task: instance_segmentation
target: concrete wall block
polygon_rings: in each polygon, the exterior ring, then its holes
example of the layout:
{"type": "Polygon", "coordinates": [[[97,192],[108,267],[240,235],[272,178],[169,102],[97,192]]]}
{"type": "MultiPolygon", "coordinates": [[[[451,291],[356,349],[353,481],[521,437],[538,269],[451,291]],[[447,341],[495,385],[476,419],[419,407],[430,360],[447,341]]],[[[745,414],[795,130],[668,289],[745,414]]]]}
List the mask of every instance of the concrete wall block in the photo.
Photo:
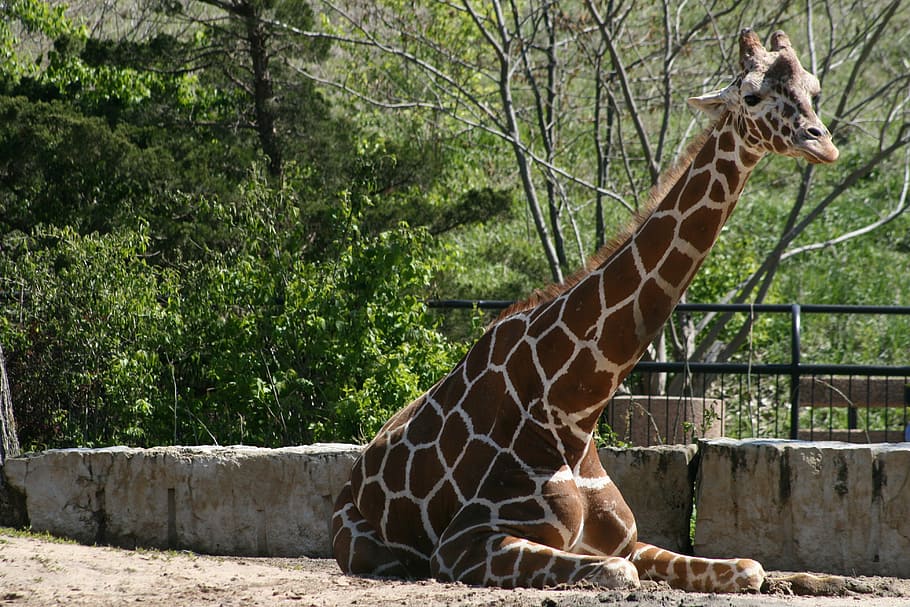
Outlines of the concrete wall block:
{"type": "Polygon", "coordinates": [[[123,448],[51,450],[36,455],[17,458],[8,458],[3,470],[10,485],[26,496],[26,509],[32,529],[69,537],[89,543],[98,541],[105,525],[104,508],[107,475],[116,453],[123,452],[123,448]]]}
{"type": "Polygon", "coordinates": [[[144,450],[123,448],[91,450],[81,449],[51,451],[7,460],[4,472],[11,485],[26,495],[26,504],[32,528],[90,543],[181,548],[216,554],[277,556],[331,556],[329,526],[334,500],[344,483],[361,448],[354,446],[325,444],[272,450],[247,447],[163,447],[144,450]]]}
{"type": "Polygon", "coordinates": [[[691,445],[671,445],[642,448],[603,448],[599,450],[599,456],[604,467],[621,492],[636,518],[640,540],[678,552],[688,552],[692,549],[689,537],[693,498],[693,481],[695,474],[697,446],[691,445]]]}
{"type": "Polygon", "coordinates": [[[910,576],[910,494],[910,444],[851,445],[846,443],[769,440],[738,441],[721,439],[701,442],[699,477],[696,489],[695,554],[718,557],[741,556],[759,559],[769,569],[822,571],[843,574],[910,576]]]}
{"type": "Polygon", "coordinates": [[[889,449],[883,445],[876,453],[872,473],[872,500],[879,517],[878,526],[879,531],[878,536],[873,538],[878,547],[878,553],[871,553],[871,558],[879,565],[878,569],[887,575],[910,578],[910,443],[902,443],[889,449]]]}

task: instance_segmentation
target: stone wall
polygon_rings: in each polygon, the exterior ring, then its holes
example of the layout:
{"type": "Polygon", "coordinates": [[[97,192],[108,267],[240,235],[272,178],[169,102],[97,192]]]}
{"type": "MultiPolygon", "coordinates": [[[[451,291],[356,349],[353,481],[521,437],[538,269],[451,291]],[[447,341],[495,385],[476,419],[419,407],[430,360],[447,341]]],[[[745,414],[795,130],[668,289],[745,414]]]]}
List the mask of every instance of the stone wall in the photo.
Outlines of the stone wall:
{"type": "MultiPolygon", "coordinates": [[[[349,445],[324,444],[275,450],[246,447],[163,447],[144,450],[124,448],[51,450],[8,460],[5,473],[11,487],[24,497],[30,528],[91,543],[185,549],[214,554],[278,556],[331,556],[329,525],[334,502],[361,448],[349,445]]],[[[695,445],[602,451],[600,456],[638,518],[640,537],[676,550],[686,550],[692,498],[690,463],[695,453],[695,445]]]]}
{"type": "Polygon", "coordinates": [[[288,556],[326,556],[330,553],[329,524],[334,499],[343,484],[360,449],[350,445],[318,445],[271,450],[247,447],[181,447],[142,449],[121,448],[52,450],[25,457],[8,459],[4,471],[10,485],[24,495],[30,528],[91,543],[188,549],[213,554],[288,556]]]}
{"type": "MultiPolygon", "coordinates": [[[[760,560],[769,569],[910,576],[910,445],[858,445],[785,441],[737,441],[718,439],[687,446],[600,450],[601,459],[636,515],[642,540],[679,551],[691,551],[688,538],[692,502],[696,504],[695,554],[718,557],[745,556],[760,560]]],[[[92,543],[179,548],[214,554],[329,557],[330,553],[329,522],[334,501],[360,448],[348,445],[316,445],[272,450],[246,447],[179,447],[140,449],[57,450],[8,459],[2,473],[24,508],[31,528],[92,543]]]]}
{"type": "Polygon", "coordinates": [[[690,523],[693,507],[694,484],[697,449],[696,445],[671,445],[642,448],[604,448],[599,451],[601,461],[635,515],[640,540],[679,552],[691,553],[690,523]]]}
{"type": "Polygon", "coordinates": [[[761,562],[767,569],[810,570],[834,573],[910,577],[910,443],[859,445],[845,443],[772,440],[739,441],[723,439],[701,442],[696,499],[695,553],[707,556],[729,556],[743,552],[761,562]]]}

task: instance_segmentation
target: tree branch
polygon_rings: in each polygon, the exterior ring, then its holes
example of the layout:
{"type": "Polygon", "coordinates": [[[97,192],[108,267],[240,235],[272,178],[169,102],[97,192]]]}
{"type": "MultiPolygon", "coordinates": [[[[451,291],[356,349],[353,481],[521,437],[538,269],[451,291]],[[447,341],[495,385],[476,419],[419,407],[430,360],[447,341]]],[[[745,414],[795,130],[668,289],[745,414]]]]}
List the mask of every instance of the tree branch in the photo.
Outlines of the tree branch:
{"type": "Polygon", "coordinates": [[[624,100],[629,109],[629,114],[641,144],[646,165],[650,173],[652,184],[657,182],[660,173],[658,164],[654,156],[648,136],[641,119],[641,115],[637,108],[636,102],[632,93],[628,75],[614,43],[613,37],[608,29],[604,20],[591,0],[585,0],[589,12],[597,25],[610,55],[619,84],[623,94],[624,100]]]}
{"type": "Polygon", "coordinates": [[[872,232],[877,229],[886,225],[906,212],[908,208],[907,203],[908,191],[910,191],[910,147],[904,165],[904,173],[902,189],[896,205],[885,217],[857,229],[827,240],[795,248],[787,251],[781,255],[780,260],[785,260],[803,253],[827,248],[872,232]]]}

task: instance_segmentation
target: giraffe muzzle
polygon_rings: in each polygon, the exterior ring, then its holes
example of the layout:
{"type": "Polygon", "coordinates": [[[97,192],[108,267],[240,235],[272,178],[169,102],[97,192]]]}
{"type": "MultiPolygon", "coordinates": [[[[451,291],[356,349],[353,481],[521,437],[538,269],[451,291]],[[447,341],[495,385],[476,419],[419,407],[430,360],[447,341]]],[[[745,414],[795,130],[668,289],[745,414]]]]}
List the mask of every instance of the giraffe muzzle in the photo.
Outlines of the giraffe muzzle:
{"type": "Polygon", "coordinates": [[[794,151],[801,157],[812,163],[821,164],[829,164],[835,162],[839,156],[839,150],[833,143],[831,135],[824,126],[813,126],[805,129],[800,133],[799,140],[794,147],[794,151]]]}

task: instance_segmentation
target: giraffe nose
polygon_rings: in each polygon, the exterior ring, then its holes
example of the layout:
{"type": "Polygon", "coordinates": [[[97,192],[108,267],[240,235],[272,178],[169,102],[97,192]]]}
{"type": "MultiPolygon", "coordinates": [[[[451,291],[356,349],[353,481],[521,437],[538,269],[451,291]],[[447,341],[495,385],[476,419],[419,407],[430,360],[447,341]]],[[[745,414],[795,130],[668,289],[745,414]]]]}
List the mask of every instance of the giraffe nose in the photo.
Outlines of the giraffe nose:
{"type": "Polygon", "coordinates": [[[807,134],[813,138],[818,139],[824,137],[826,134],[826,129],[824,130],[814,126],[807,129],[807,134]]]}
{"type": "Polygon", "coordinates": [[[806,127],[802,129],[794,142],[794,147],[797,154],[814,163],[832,163],[838,158],[839,152],[831,139],[831,135],[827,128],[822,124],[816,123],[816,125],[806,127]]]}

